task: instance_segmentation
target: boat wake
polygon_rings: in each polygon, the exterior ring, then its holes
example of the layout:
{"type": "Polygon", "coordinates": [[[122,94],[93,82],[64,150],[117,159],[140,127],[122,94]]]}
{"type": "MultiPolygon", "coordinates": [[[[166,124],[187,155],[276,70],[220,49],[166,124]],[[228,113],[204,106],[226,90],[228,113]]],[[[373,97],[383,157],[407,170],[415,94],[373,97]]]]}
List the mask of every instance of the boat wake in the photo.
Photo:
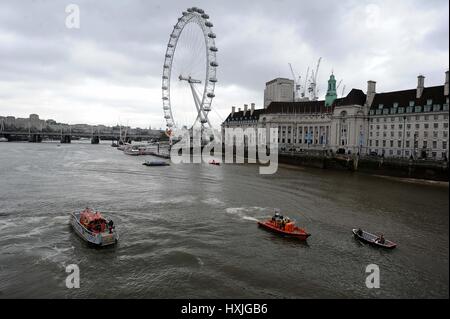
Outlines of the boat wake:
{"type": "Polygon", "coordinates": [[[242,207],[226,208],[226,213],[232,215],[236,216],[244,220],[255,222],[258,221],[258,218],[263,218],[267,216],[264,216],[268,214],[264,214],[267,210],[267,208],[258,207],[254,206],[256,207],[242,207]]]}

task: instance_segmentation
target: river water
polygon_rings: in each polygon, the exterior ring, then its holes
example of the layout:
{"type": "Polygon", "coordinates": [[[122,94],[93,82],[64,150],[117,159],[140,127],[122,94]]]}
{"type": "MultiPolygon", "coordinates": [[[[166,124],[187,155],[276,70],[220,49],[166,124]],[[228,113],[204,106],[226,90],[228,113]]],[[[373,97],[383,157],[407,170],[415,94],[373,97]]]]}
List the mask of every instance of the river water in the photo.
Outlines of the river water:
{"type": "Polygon", "coordinates": [[[151,156],[128,156],[105,143],[98,145],[78,143],[58,145],[54,143],[0,143],[0,298],[86,298],[90,297],[161,298],[389,298],[449,297],[449,207],[448,184],[416,183],[354,173],[306,168],[280,167],[275,175],[259,175],[256,165],[173,165],[165,167],[147,167],[140,164],[151,156]],[[119,244],[113,248],[98,249],[87,246],[69,227],[69,212],[86,207],[94,207],[113,219],[121,236],[119,244]],[[306,243],[285,239],[257,227],[256,221],[271,216],[275,208],[288,215],[312,234],[306,243]],[[382,233],[399,245],[392,251],[385,251],[364,245],[352,238],[351,229],[356,227],[382,233]],[[65,266],[76,263],[80,268],[81,288],[67,289],[65,266]],[[380,270],[380,289],[368,289],[365,284],[368,264],[377,264],[380,270]]]}

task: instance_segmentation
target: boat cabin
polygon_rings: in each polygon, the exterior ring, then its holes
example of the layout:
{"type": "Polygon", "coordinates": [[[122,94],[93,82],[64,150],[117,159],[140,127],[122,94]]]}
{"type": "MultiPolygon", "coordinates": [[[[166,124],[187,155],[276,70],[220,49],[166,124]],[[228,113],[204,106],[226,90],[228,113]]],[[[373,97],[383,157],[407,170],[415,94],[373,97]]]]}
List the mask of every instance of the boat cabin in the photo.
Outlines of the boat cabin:
{"type": "Polygon", "coordinates": [[[80,217],[80,223],[90,231],[96,233],[101,233],[105,231],[107,227],[107,222],[105,218],[99,213],[101,212],[94,212],[94,211],[90,209],[86,209],[81,212],[80,217]]]}

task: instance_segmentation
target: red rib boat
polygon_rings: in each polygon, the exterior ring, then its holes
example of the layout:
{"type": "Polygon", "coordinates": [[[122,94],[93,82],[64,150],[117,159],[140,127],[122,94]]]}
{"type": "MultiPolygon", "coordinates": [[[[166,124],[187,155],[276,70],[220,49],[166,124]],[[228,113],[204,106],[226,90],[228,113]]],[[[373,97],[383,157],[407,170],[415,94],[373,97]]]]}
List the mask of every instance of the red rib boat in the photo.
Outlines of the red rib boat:
{"type": "Polygon", "coordinates": [[[280,219],[275,216],[271,219],[264,221],[258,221],[258,225],[266,229],[282,235],[290,237],[297,238],[301,240],[305,240],[311,235],[303,229],[299,227],[295,226],[294,222],[289,220],[286,222],[282,219],[280,219]]]}

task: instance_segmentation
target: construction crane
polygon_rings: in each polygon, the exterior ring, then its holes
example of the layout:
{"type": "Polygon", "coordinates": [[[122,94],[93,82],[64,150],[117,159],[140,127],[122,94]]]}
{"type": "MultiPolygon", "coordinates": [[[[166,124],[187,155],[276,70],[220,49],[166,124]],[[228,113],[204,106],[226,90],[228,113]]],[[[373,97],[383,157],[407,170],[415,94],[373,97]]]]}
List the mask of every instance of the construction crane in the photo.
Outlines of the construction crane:
{"type": "Polygon", "coordinates": [[[291,63],[288,63],[290,68],[291,73],[293,77],[294,83],[294,101],[297,101],[300,97],[301,83],[300,85],[301,78],[299,75],[298,78],[295,74],[292,66],[291,63]]]}
{"type": "Polygon", "coordinates": [[[339,88],[342,83],[343,79],[341,79],[338,83],[336,87],[336,90],[339,89],[339,88]]]}
{"type": "Polygon", "coordinates": [[[305,82],[303,88],[303,93],[302,91],[301,96],[303,99],[306,95],[307,83],[309,75],[309,71],[310,69],[308,65],[306,76],[305,78],[305,82]]]}
{"type": "Polygon", "coordinates": [[[344,93],[346,86],[344,85],[341,92],[341,97],[344,97],[344,93]]]}
{"type": "Polygon", "coordinates": [[[317,92],[317,78],[321,61],[322,57],[319,57],[316,68],[315,72],[313,73],[312,90],[312,100],[316,100],[318,99],[317,92]]]}

